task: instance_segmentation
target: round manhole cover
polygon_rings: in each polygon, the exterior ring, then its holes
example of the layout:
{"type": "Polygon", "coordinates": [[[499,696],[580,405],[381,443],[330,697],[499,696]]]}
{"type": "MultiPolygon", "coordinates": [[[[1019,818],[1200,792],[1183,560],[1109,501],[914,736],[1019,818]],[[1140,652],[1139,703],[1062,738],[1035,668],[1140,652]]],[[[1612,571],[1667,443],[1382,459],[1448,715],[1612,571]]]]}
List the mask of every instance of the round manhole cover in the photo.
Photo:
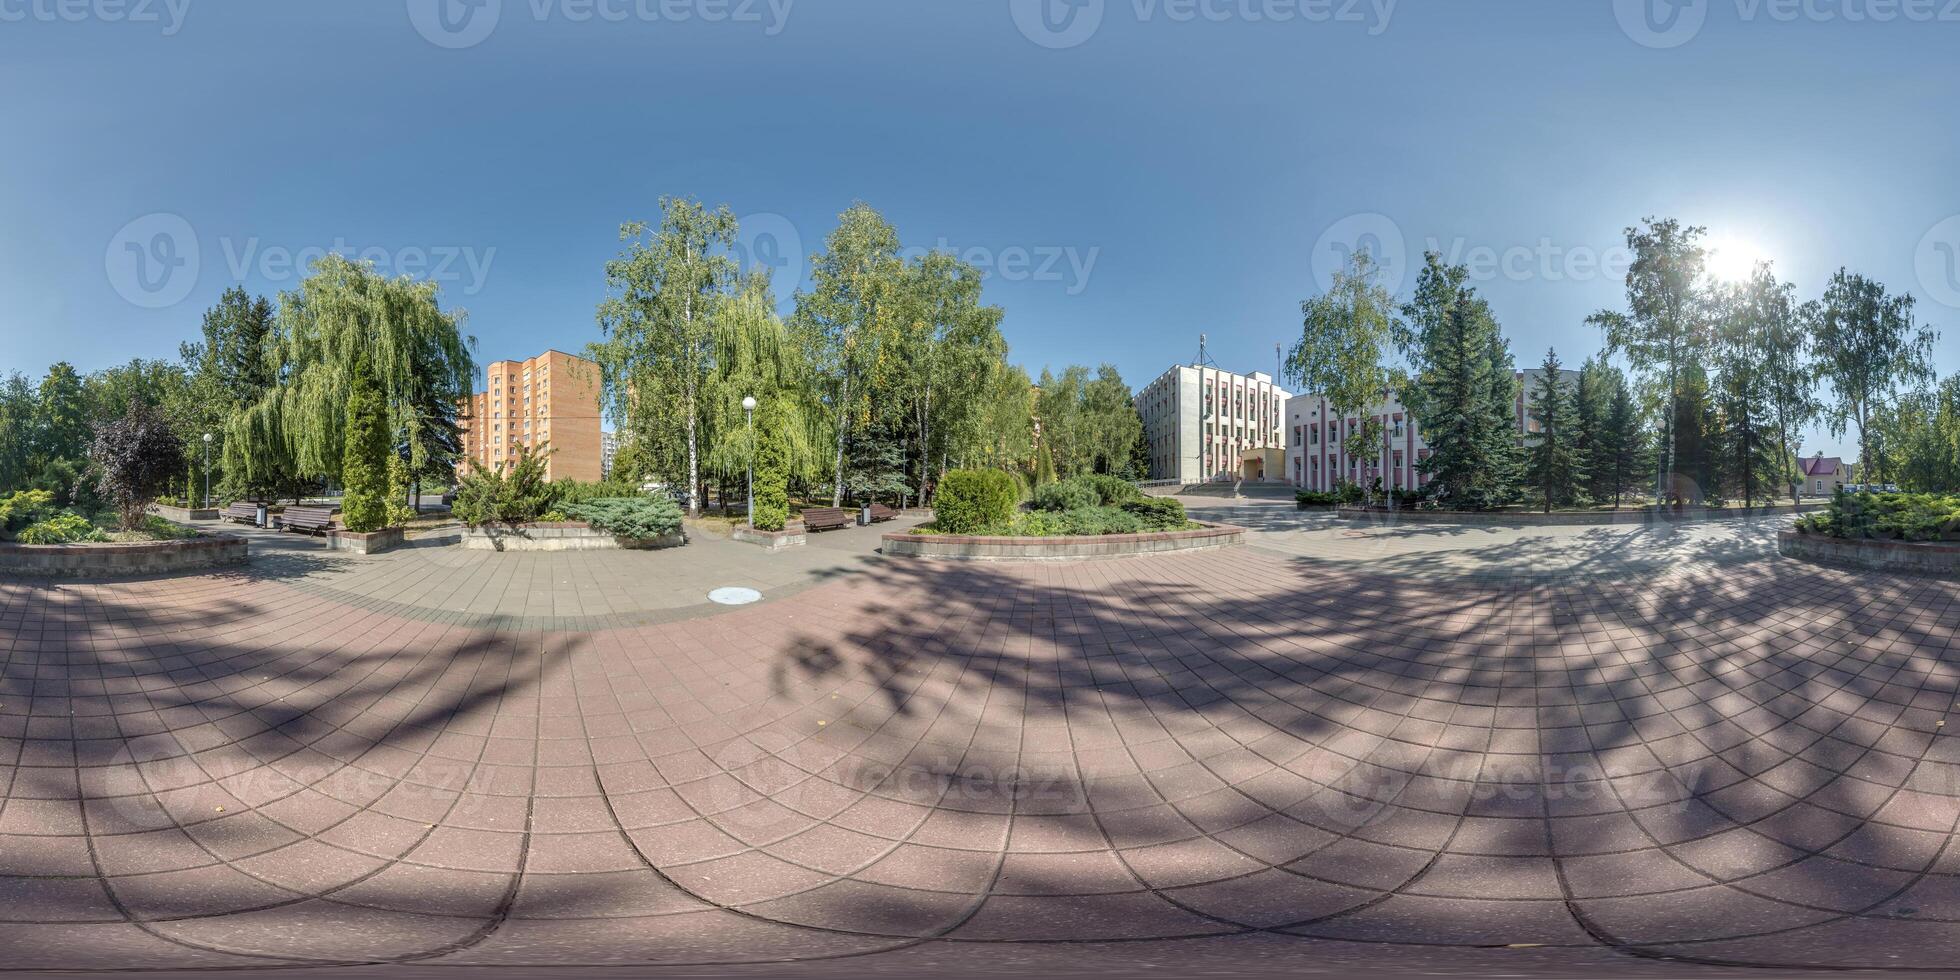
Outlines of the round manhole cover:
{"type": "Polygon", "coordinates": [[[716,589],[709,593],[708,598],[713,602],[726,605],[744,605],[759,602],[762,598],[762,593],[748,588],[730,587],[716,589]]]}

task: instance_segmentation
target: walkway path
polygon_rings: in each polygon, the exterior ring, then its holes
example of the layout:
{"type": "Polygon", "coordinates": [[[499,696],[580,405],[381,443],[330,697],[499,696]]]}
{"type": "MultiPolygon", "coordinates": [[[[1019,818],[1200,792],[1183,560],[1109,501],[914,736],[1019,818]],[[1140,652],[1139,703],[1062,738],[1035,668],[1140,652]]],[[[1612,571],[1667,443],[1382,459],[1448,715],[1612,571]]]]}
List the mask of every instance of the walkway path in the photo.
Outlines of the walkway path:
{"type": "Polygon", "coordinates": [[[1259,528],[1248,548],[1104,562],[1030,565],[906,562],[870,555],[871,533],[845,532],[787,558],[708,541],[650,556],[519,556],[427,549],[363,560],[292,550],[226,575],[96,583],[0,583],[0,969],[416,964],[426,967],[745,963],[842,974],[1144,968],[1660,975],[1695,964],[1934,969],[1960,962],[1960,746],[1945,731],[1960,684],[1955,583],[1807,567],[1769,554],[1771,523],[1561,532],[1368,528],[1251,504],[1235,515],[1259,528]],[[762,588],[763,604],[711,614],[700,597],[730,583],[762,588]]]}

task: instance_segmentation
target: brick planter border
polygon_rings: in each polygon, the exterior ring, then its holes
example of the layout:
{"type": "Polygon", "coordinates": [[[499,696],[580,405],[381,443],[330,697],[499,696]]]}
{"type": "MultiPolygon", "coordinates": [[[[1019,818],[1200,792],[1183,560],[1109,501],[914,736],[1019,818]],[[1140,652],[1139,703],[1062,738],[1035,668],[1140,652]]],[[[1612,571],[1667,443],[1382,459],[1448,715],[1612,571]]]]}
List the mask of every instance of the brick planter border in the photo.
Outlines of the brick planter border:
{"type": "Polygon", "coordinates": [[[206,534],[196,538],[173,541],[115,543],[85,543],[54,545],[0,544],[0,575],[32,577],[97,578],[175,574],[240,564],[248,560],[248,544],[244,537],[221,534],[206,534]]]}
{"type": "Polygon", "coordinates": [[[981,560],[1075,560],[1112,558],[1237,546],[1244,543],[1245,528],[1230,525],[1205,524],[1198,530],[1115,535],[1050,537],[961,536],[896,532],[884,534],[882,552],[892,556],[981,560]]]}
{"type": "Polygon", "coordinates": [[[1960,576],[1960,542],[1915,542],[1875,539],[1844,539],[1786,530],[1778,535],[1778,551],[1784,556],[1806,561],[1880,571],[1960,576]]]}
{"type": "Polygon", "coordinates": [[[396,527],[372,532],[354,532],[339,528],[331,529],[326,536],[329,549],[364,555],[381,553],[406,544],[406,528],[396,527]]]}
{"type": "MultiPolygon", "coordinates": [[[[1533,526],[1587,526],[1689,523],[1739,518],[1797,514],[1796,507],[1787,504],[1768,507],[1740,508],[1690,508],[1679,511],[1573,512],[1559,513],[1450,511],[1407,509],[1393,511],[1355,507],[1341,507],[1333,510],[1339,518],[1377,523],[1401,523],[1533,526]]],[[[1805,514],[1825,505],[1806,505],[1805,514]]],[[[1330,508],[1309,507],[1305,509],[1325,511],[1330,508]]]]}
{"type": "Polygon", "coordinates": [[[540,552],[598,550],[653,550],[679,547],[688,543],[684,529],[662,537],[650,539],[623,538],[600,531],[583,522],[552,522],[513,526],[493,525],[462,528],[461,545],[468,550],[515,552],[540,552]]]}
{"type": "Polygon", "coordinates": [[[174,522],[182,524],[203,520],[218,520],[222,512],[215,508],[185,508],[162,504],[151,504],[149,512],[174,522]]]}

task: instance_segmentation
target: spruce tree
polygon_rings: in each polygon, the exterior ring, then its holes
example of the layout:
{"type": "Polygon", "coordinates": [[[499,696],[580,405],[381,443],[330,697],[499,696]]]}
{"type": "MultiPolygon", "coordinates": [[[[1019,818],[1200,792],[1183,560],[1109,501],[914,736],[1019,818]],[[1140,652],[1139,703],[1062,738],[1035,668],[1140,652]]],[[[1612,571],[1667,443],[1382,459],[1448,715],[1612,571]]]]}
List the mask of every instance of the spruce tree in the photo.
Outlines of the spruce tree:
{"type": "Polygon", "coordinates": [[[1488,509],[1502,505],[1510,496],[1509,458],[1515,437],[1507,390],[1512,378],[1508,364],[1494,365],[1492,351],[1502,338],[1486,303],[1466,283],[1468,276],[1464,266],[1444,266],[1437,253],[1428,254],[1412,300],[1401,308],[1408,330],[1402,341],[1416,375],[1405,400],[1430,451],[1417,468],[1428,476],[1427,495],[1440,506],[1456,509],[1488,509]],[[1504,412],[1492,410],[1500,394],[1504,394],[1504,412]]]}
{"type": "Polygon", "coordinates": [[[1605,382],[1609,395],[1600,454],[1596,458],[1600,468],[1596,472],[1600,500],[1610,494],[1616,509],[1621,505],[1624,493],[1632,487],[1643,484],[1651,466],[1650,442],[1625,376],[1616,369],[1608,368],[1605,382]]]}
{"type": "Polygon", "coordinates": [[[1494,331],[1487,337],[1488,389],[1484,409],[1491,436],[1488,446],[1488,464],[1495,506],[1507,504],[1517,496],[1524,469],[1522,432],[1517,405],[1520,385],[1508,342],[1501,334],[1494,331]]]}
{"type": "Polygon", "coordinates": [[[1595,502],[1602,501],[1614,493],[1609,486],[1611,471],[1607,458],[1608,436],[1607,428],[1612,392],[1607,365],[1602,358],[1589,357],[1582,364],[1574,391],[1574,444],[1576,455],[1587,475],[1583,485],[1586,496],[1595,502]]]}
{"type": "Polygon", "coordinates": [[[1528,465],[1531,483],[1543,494],[1545,513],[1576,499],[1586,474],[1574,446],[1575,411],[1573,394],[1563,382],[1562,367],[1554,350],[1549,349],[1531,398],[1531,411],[1541,430],[1528,436],[1528,465]]]}

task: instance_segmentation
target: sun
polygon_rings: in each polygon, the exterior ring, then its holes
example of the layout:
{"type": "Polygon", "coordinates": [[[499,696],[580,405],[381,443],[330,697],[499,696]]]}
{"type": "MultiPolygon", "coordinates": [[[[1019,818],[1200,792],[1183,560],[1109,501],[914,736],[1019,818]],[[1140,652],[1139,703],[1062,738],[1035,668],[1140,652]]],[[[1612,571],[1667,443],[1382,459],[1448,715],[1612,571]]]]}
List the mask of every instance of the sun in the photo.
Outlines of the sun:
{"type": "Polygon", "coordinates": [[[1727,283],[1742,283],[1750,279],[1759,263],[1770,260],[1768,253],[1750,240],[1729,237],[1712,239],[1706,247],[1705,270],[1713,279],[1727,283]]]}

